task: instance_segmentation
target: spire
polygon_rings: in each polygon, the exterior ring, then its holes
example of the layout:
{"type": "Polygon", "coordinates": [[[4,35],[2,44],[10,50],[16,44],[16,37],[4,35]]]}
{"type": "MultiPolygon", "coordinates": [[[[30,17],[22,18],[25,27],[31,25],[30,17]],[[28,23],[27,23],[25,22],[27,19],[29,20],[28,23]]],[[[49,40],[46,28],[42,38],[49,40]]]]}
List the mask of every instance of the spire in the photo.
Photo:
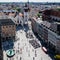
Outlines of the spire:
{"type": "Polygon", "coordinates": [[[28,3],[28,10],[30,11],[29,0],[28,0],[27,5],[28,3]]]}
{"type": "Polygon", "coordinates": [[[28,0],[28,4],[29,4],[29,0],[28,0]]]}
{"type": "Polygon", "coordinates": [[[25,12],[30,11],[29,4],[29,0],[27,2],[27,4],[26,2],[24,8],[25,12]]]}
{"type": "Polygon", "coordinates": [[[27,5],[28,3],[28,8],[29,6],[29,0],[28,0],[27,5]]]}

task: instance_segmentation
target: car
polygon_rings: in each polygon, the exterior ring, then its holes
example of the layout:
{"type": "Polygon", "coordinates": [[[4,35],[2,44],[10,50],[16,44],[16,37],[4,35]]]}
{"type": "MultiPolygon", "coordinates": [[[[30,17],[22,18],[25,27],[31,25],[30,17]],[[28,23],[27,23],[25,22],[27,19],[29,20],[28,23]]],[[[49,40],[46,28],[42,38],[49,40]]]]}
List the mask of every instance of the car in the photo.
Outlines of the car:
{"type": "Polygon", "coordinates": [[[56,55],[54,56],[55,60],[60,60],[60,55],[56,55]]]}
{"type": "Polygon", "coordinates": [[[46,53],[47,53],[47,49],[44,47],[42,47],[42,50],[46,53]]]}

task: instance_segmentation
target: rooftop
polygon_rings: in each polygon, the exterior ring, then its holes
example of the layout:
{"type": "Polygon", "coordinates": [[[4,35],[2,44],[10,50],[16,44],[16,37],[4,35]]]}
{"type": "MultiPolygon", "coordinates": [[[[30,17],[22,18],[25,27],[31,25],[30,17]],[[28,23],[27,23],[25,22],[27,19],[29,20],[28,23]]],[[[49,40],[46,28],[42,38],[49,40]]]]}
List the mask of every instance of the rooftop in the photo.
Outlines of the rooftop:
{"type": "Polygon", "coordinates": [[[41,18],[37,18],[33,17],[34,20],[39,24],[43,22],[41,18]]]}
{"type": "Polygon", "coordinates": [[[24,15],[22,13],[18,13],[20,14],[18,15],[22,17],[24,15]]]}
{"type": "Polygon", "coordinates": [[[51,25],[52,24],[46,21],[42,21],[44,22],[40,23],[44,25],[48,28],[50,28],[51,25]]]}
{"type": "Polygon", "coordinates": [[[16,13],[9,13],[9,16],[15,17],[16,13]]]}
{"type": "Polygon", "coordinates": [[[14,22],[10,19],[0,19],[0,26],[5,25],[14,25],[14,22]]]}

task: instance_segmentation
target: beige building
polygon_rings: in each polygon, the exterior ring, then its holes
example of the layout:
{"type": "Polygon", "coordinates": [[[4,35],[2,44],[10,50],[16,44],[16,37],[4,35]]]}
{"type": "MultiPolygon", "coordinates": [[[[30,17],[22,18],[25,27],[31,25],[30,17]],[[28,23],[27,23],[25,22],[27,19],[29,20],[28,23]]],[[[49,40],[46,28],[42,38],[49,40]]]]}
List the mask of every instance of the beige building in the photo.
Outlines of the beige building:
{"type": "Polygon", "coordinates": [[[11,39],[15,39],[15,35],[16,27],[14,23],[11,19],[0,19],[0,32],[1,40],[5,41],[6,40],[11,39]]]}

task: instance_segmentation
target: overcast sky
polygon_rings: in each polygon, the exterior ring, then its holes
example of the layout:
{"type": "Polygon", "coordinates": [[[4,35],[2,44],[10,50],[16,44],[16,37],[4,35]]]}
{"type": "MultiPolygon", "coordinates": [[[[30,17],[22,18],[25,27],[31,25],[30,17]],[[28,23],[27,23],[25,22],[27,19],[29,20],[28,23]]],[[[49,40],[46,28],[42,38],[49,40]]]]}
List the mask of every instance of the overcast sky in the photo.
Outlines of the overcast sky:
{"type": "MultiPolygon", "coordinates": [[[[29,0],[31,2],[60,2],[60,0],[29,0]]],[[[27,2],[28,0],[0,0],[0,2],[27,2]]]]}

